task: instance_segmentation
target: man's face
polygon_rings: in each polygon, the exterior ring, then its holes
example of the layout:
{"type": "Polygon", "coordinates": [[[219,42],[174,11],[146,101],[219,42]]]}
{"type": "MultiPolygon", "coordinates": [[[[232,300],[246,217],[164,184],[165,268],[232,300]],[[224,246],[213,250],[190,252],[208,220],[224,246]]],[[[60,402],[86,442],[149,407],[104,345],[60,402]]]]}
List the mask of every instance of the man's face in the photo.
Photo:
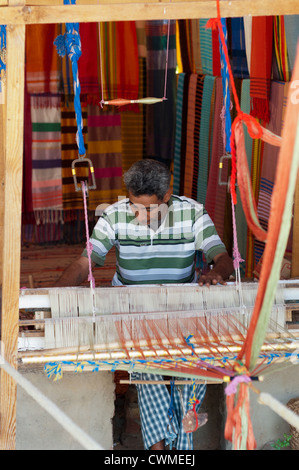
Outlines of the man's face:
{"type": "Polygon", "coordinates": [[[156,195],[143,195],[136,197],[130,191],[128,194],[131,209],[140,224],[147,225],[156,230],[165,216],[167,212],[168,208],[167,203],[171,195],[167,193],[163,199],[164,200],[159,200],[156,195]]]}

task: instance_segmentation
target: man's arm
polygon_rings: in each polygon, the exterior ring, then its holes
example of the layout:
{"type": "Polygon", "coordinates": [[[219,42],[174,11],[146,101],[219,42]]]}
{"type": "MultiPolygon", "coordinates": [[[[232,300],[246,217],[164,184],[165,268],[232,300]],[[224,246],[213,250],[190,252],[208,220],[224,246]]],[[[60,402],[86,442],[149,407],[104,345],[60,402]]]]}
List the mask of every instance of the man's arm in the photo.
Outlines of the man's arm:
{"type": "MultiPolygon", "coordinates": [[[[82,256],[77,259],[67,268],[65,270],[61,276],[55,284],[55,287],[67,287],[78,286],[86,280],[88,276],[89,272],[89,265],[88,258],[82,256]]],[[[96,263],[92,263],[92,267],[94,267],[96,263]]]]}
{"type": "Polygon", "coordinates": [[[234,270],[233,261],[229,255],[226,252],[218,254],[213,258],[214,264],[213,268],[205,275],[201,275],[198,281],[199,285],[201,286],[205,284],[209,286],[210,284],[214,285],[218,283],[225,285],[226,284],[225,280],[232,274],[234,270]]]}

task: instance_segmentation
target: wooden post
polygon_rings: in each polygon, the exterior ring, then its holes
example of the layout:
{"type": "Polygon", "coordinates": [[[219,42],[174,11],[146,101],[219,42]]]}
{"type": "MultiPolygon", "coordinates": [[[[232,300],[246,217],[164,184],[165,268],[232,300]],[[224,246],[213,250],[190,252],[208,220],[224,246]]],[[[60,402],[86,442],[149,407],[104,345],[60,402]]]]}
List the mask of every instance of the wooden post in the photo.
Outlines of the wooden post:
{"type": "MultiPolygon", "coordinates": [[[[7,76],[5,148],[6,152],[5,161],[4,198],[3,252],[2,285],[2,315],[1,338],[2,353],[9,364],[17,369],[18,335],[19,307],[21,226],[23,138],[24,92],[25,29],[25,25],[9,25],[7,29],[7,76]]],[[[16,424],[16,385],[13,379],[1,369],[0,420],[0,450],[15,450],[16,424]]],[[[21,5],[26,3],[22,0],[21,5]]]]}

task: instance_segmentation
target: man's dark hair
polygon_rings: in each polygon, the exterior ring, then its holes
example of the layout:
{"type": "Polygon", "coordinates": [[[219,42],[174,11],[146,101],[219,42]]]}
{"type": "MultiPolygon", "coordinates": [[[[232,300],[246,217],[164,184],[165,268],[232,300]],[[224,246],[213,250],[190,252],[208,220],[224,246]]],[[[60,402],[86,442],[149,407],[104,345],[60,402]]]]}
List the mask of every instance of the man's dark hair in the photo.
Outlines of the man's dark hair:
{"type": "Polygon", "coordinates": [[[147,158],[136,162],[130,168],[124,175],[124,180],[127,190],[131,192],[136,197],[143,195],[150,195],[148,196],[156,195],[159,200],[162,200],[169,188],[171,179],[171,173],[167,166],[156,160],[147,158]]]}

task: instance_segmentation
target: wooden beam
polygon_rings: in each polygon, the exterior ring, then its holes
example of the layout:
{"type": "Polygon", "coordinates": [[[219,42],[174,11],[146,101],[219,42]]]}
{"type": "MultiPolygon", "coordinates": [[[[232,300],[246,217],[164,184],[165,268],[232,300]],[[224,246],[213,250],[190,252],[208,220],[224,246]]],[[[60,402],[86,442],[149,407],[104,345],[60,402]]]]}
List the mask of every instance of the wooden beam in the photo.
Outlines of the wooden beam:
{"type": "Polygon", "coordinates": [[[2,76],[2,81],[1,85],[2,91],[0,94],[0,291],[2,284],[2,269],[3,265],[2,258],[3,243],[4,229],[4,189],[5,167],[5,135],[6,113],[6,106],[5,101],[6,93],[4,81],[2,76]]]}
{"type": "MultiPolygon", "coordinates": [[[[24,71],[25,49],[25,25],[9,25],[7,29],[7,52],[6,56],[7,72],[7,90],[6,129],[5,150],[6,148],[4,199],[3,261],[1,346],[6,360],[13,367],[17,369],[19,306],[21,217],[22,189],[23,124],[24,106],[24,71]]],[[[1,368],[0,409],[1,422],[0,427],[0,450],[11,450],[15,448],[16,423],[16,385],[14,380],[1,368]]]]}
{"type": "MultiPolygon", "coordinates": [[[[0,24],[26,24],[80,22],[94,22],[140,20],[179,19],[210,18],[216,16],[216,0],[205,0],[189,1],[185,0],[159,1],[137,2],[133,1],[125,2],[120,0],[107,3],[104,0],[102,4],[74,5],[49,5],[33,6],[27,5],[23,7],[5,6],[0,7],[0,24]]],[[[289,0],[284,2],[280,0],[220,0],[222,17],[240,17],[248,15],[253,16],[284,15],[299,14],[299,0],[289,0]]]]}

